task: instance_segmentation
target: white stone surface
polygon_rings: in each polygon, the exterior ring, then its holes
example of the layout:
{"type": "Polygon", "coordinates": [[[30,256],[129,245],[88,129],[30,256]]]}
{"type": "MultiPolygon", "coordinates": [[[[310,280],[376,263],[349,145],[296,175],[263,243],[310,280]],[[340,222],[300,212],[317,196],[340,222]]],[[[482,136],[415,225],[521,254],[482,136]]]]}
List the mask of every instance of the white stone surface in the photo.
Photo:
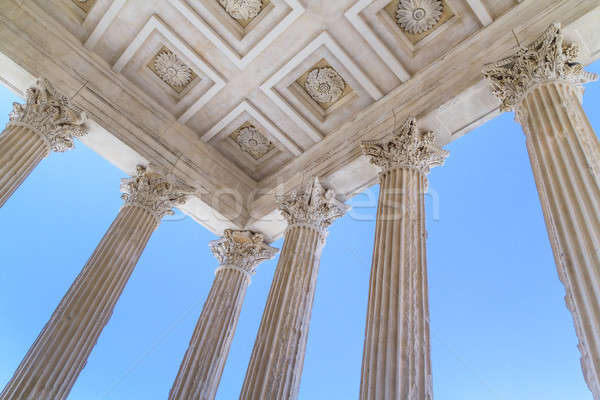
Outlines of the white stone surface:
{"type": "Polygon", "coordinates": [[[549,83],[532,90],[523,101],[521,108],[529,116],[522,119],[523,128],[527,136],[527,146],[560,278],[565,287],[567,308],[571,311],[579,341],[578,346],[581,353],[581,365],[586,382],[596,400],[600,400],[600,310],[600,290],[595,282],[599,280],[600,262],[599,248],[600,235],[600,144],[581,106],[577,91],[571,86],[559,83],[549,83]]]}
{"type": "MultiPolygon", "coordinates": [[[[200,190],[185,211],[219,235],[228,227],[239,229],[260,225],[266,237],[275,238],[285,229],[284,221],[260,221],[276,210],[275,192],[281,188],[291,191],[301,183],[300,174],[347,182],[341,176],[352,172],[358,157],[357,145],[362,140],[388,136],[399,118],[415,114],[425,127],[437,131],[440,144],[451,141],[498,114],[497,102],[481,82],[480,65],[508,54],[514,47],[513,29],[522,43],[532,40],[550,21],[562,21],[570,37],[583,41],[582,62],[588,63],[600,56],[597,25],[600,9],[594,2],[573,3],[553,0],[520,3],[512,0],[456,0],[448,3],[455,15],[416,44],[405,41],[396,22],[381,9],[388,3],[381,0],[369,0],[303,4],[290,0],[270,3],[245,30],[236,30],[229,22],[238,25],[217,2],[206,4],[200,0],[155,2],[139,0],[97,1],[85,17],[73,17],[71,7],[58,0],[5,1],[0,6],[0,51],[7,56],[9,68],[0,70],[0,80],[19,92],[23,76],[44,76],[63,90],[77,106],[89,112],[96,125],[132,151],[116,150],[113,156],[108,146],[98,150],[130,174],[136,162],[151,162],[164,167],[200,190]],[[257,91],[265,82],[292,82],[306,70],[302,62],[291,69],[281,69],[302,53],[306,62],[323,55],[359,95],[320,121],[286,86],[257,91]],[[144,67],[153,44],[175,44],[178,55],[183,48],[192,59],[200,59],[215,70],[216,85],[196,85],[194,96],[173,97],[158,85],[146,83],[135,70],[144,67]],[[202,138],[246,100],[277,129],[267,133],[277,137],[277,157],[268,157],[259,165],[252,165],[245,152],[227,153],[220,139],[206,142],[202,138]],[[135,52],[127,52],[151,19],[163,22],[148,37],[135,52]],[[130,64],[119,74],[110,70],[126,52],[130,64]],[[330,37],[339,49],[314,39],[330,37]],[[216,94],[209,99],[200,93],[211,89],[216,94]],[[214,196],[224,191],[233,192],[231,196],[214,196]],[[183,125],[178,117],[190,117],[183,125]]],[[[356,175],[355,184],[334,188],[347,197],[376,181],[376,170],[370,167],[356,175]]],[[[190,58],[185,56],[189,66],[196,71],[190,58]]],[[[104,145],[113,141],[101,139],[104,145]]]]}
{"type": "Polygon", "coordinates": [[[171,400],[179,399],[183,400],[194,399],[211,400],[215,398],[218,387],[238,321],[246,291],[250,283],[250,279],[259,263],[275,256],[277,249],[267,245],[262,235],[254,232],[226,230],[223,238],[210,243],[212,251],[220,264],[215,273],[215,279],[203,308],[192,337],[169,396],[171,400]]]}
{"type": "Polygon", "coordinates": [[[371,162],[381,168],[379,201],[378,205],[372,267],[370,279],[360,392],[360,400],[433,400],[430,355],[430,339],[426,253],[426,241],[424,195],[427,190],[427,174],[431,168],[442,164],[449,153],[432,142],[432,132],[418,132],[415,118],[409,118],[395,131],[391,141],[375,142],[362,142],[363,153],[369,157],[371,162]]]}
{"type": "Polygon", "coordinates": [[[49,153],[49,147],[41,138],[41,137],[25,127],[17,126],[8,126],[0,136],[0,207],[4,205],[17,188],[20,186],[33,170],[49,153]]]}
{"type": "Polygon", "coordinates": [[[316,178],[304,190],[280,199],[280,207],[289,224],[257,336],[240,396],[240,400],[268,399],[288,400],[297,399],[300,384],[321,252],[325,244],[326,230],[333,220],[343,215],[349,207],[335,199],[334,192],[324,189],[316,178]]]}
{"type": "MultiPolygon", "coordinates": [[[[22,96],[34,77],[47,77],[76,107],[90,113],[89,136],[80,139],[128,173],[134,173],[137,164],[153,163],[159,171],[172,171],[171,179],[147,178],[145,169],[124,184],[126,188],[158,179],[161,189],[138,196],[128,188],[125,206],[114,223],[127,229],[138,228],[130,240],[146,243],[149,227],[176,205],[216,234],[231,228],[260,230],[269,242],[289,228],[242,392],[242,399],[277,398],[291,399],[297,397],[320,254],[326,232],[324,227],[345,210],[316,185],[308,192],[296,192],[308,176],[319,176],[338,193],[347,197],[377,181],[377,171],[357,149],[362,141],[387,137],[392,145],[367,154],[386,170],[382,177],[382,198],[393,198],[406,207],[407,219],[387,222],[379,215],[370,294],[383,301],[386,294],[403,296],[402,310],[390,303],[369,303],[361,398],[431,398],[422,194],[428,168],[441,162],[446,155],[435,147],[453,140],[499,113],[498,104],[481,78],[480,65],[515,52],[514,35],[523,43],[531,42],[551,21],[562,21],[568,38],[582,43],[579,62],[588,63],[600,57],[599,4],[594,1],[540,0],[447,0],[454,15],[416,43],[405,36],[395,20],[383,10],[389,0],[345,0],[325,2],[272,1],[243,29],[216,1],[180,0],[153,2],[142,0],[97,1],[88,12],[74,11],[72,2],[57,0],[3,0],[0,5],[0,81],[22,96]],[[300,75],[322,58],[345,78],[357,95],[335,111],[316,116],[291,88],[300,75]],[[169,45],[200,78],[200,83],[177,96],[146,79],[148,57],[158,45],[169,45]],[[222,145],[228,127],[249,115],[259,122],[280,153],[261,164],[243,161],[243,152],[229,154],[222,145]],[[393,136],[399,121],[409,115],[417,115],[423,127],[437,132],[422,136],[423,148],[393,136]],[[381,270],[400,278],[385,293],[373,286],[381,270]],[[377,314],[383,310],[403,329],[398,334],[377,314]],[[182,189],[174,198],[164,192],[172,183],[182,189]],[[292,193],[282,204],[283,219],[277,209],[278,197],[292,193]],[[411,190],[395,194],[400,184],[411,190]]],[[[493,65],[493,71],[511,79],[494,84],[504,109],[516,108],[527,136],[527,143],[560,275],[567,292],[567,303],[574,316],[586,379],[596,399],[600,400],[599,295],[588,283],[595,282],[598,266],[598,176],[600,169],[598,142],[576,99],[582,94],[576,85],[590,79],[576,64],[573,50],[554,43],[559,49],[549,55],[551,63],[533,74],[513,58],[493,65]]],[[[65,315],[60,306],[6,389],[7,398],[64,398],[108,317],[94,309],[65,315]],[[86,342],[76,349],[58,337],[63,328],[70,338],[81,334],[63,318],[78,318],[86,342]],[[76,354],[80,360],[65,364],[61,354],[76,354]],[[51,352],[41,343],[46,340],[61,351],[51,352]]],[[[0,138],[0,168],[3,173],[0,202],[5,200],[50,146],[60,149],[70,147],[70,138],[57,142],[13,125],[0,138]]],[[[104,272],[118,297],[143,246],[121,240],[105,255],[103,242],[65,298],[76,309],[82,295],[79,281],[104,272]],[[131,251],[132,257],[122,260],[123,276],[106,267],[115,253],[131,251]]],[[[236,319],[247,282],[232,265],[219,269],[206,314],[225,309],[236,319]]],[[[220,338],[215,364],[201,362],[183,370],[190,377],[207,367],[211,385],[184,384],[181,388],[215,387],[233,325],[230,319],[226,329],[200,328],[191,341],[220,338]]],[[[534,57],[545,44],[537,41],[533,48],[518,51],[534,57]]],[[[105,305],[111,310],[117,298],[110,297],[105,305]]]]}
{"type": "Polygon", "coordinates": [[[517,51],[513,56],[485,66],[484,74],[490,81],[505,110],[515,110],[527,139],[527,147],[560,279],[565,287],[565,301],[572,314],[579,342],[578,347],[581,353],[581,364],[586,382],[596,400],[600,399],[600,253],[600,143],[581,106],[582,84],[598,77],[585,71],[582,65],[574,62],[577,50],[575,46],[564,43],[560,25],[554,23],[532,44],[517,51]]]}

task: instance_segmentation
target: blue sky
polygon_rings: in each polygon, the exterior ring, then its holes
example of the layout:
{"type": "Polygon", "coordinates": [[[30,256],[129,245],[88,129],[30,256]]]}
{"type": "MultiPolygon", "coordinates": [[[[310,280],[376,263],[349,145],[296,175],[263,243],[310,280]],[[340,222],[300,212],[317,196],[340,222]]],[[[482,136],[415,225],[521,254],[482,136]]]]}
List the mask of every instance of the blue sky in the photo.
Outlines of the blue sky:
{"type": "MultiPolygon", "coordinates": [[[[592,400],[580,370],[577,342],[570,314],[563,303],[564,291],[557,275],[520,126],[513,121],[513,113],[506,113],[446,146],[451,153],[444,167],[435,168],[430,175],[430,187],[435,196],[427,196],[428,257],[434,392],[436,400],[592,400]]],[[[0,252],[3,256],[0,271],[0,385],[4,386],[119,211],[119,180],[125,174],[79,142],[75,151],[52,155],[37,168],[1,210],[0,252]]],[[[176,374],[218,265],[209,251],[207,243],[217,237],[187,217],[164,221],[151,239],[96,346],[68,399],[165,399],[176,374]]],[[[351,200],[355,211],[333,224],[322,258],[299,399],[358,399],[362,350],[378,186],[351,200]]],[[[238,397],[277,260],[262,263],[248,292],[217,398],[227,400],[238,397]]],[[[583,104],[595,130],[600,129],[600,83],[588,84],[583,104]]],[[[0,124],[4,126],[13,101],[19,100],[4,88],[0,88],[0,124]]],[[[600,73],[600,62],[587,68],[600,73]]],[[[281,248],[281,239],[273,245],[281,248]]]]}

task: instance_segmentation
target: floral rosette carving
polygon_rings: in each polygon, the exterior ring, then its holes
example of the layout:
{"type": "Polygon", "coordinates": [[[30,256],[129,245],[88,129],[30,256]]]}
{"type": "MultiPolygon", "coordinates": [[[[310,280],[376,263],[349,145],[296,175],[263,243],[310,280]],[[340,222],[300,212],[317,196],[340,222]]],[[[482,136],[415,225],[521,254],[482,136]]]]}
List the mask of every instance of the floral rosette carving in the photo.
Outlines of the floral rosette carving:
{"type": "Polygon", "coordinates": [[[222,238],[210,242],[209,246],[213,254],[221,265],[229,265],[241,268],[250,274],[254,274],[257,265],[264,261],[274,258],[279,249],[267,245],[262,234],[249,231],[242,231],[226,229],[222,238]]]}
{"type": "Polygon", "coordinates": [[[155,58],[153,62],[154,69],[159,77],[167,84],[174,87],[180,88],[185,86],[191,82],[193,74],[192,70],[172,52],[167,50],[162,50],[155,58]]]}
{"type": "Polygon", "coordinates": [[[255,17],[260,13],[262,6],[262,0],[219,0],[220,3],[225,9],[228,14],[235,19],[240,20],[249,20],[255,17]]]}
{"type": "Polygon", "coordinates": [[[346,84],[342,77],[331,67],[313,69],[308,75],[304,85],[307,92],[315,101],[322,103],[332,103],[338,100],[343,94],[346,84]]]}
{"type": "Polygon", "coordinates": [[[380,167],[384,170],[395,168],[416,168],[426,175],[432,167],[442,165],[449,154],[449,152],[439,147],[435,142],[435,134],[431,131],[420,132],[417,127],[415,118],[409,116],[400,127],[395,130],[391,139],[383,141],[364,141],[361,145],[362,153],[369,157],[371,163],[380,167]]]}
{"type": "Polygon", "coordinates": [[[575,61],[580,50],[575,44],[563,45],[563,35],[559,24],[555,23],[549,26],[543,34],[529,46],[519,48],[515,55],[487,65],[483,67],[483,75],[491,84],[493,93],[501,102],[501,111],[513,111],[529,88],[538,83],[554,80],[562,80],[578,85],[596,80],[598,76],[583,70],[583,65],[575,61]]]}
{"type": "Polygon", "coordinates": [[[400,0],[396,14],[397,21],[401,28],[412,34],[419,34],[430,30],[440,21],[443,10],[443,4],[441,0],[400,0]]]}
{"type": "Polygon", "coordinates": [[[34,85],[26,91],[26,104],[13,103],[13,109],[9,116],[9,125],[27,127],[40,136],[52,151],[63,152],[74,148],[74,138],[85,136],[88,131],[84,124],[87,119],[86,113],[77,111],[70,103],[68,98],[58,93],[49,81],[45,79],[38,79],[34,85]]]}
{"type": "Polygon", "coordinates": [[[152,165],[145,167],[138,164],[135,176],[121,179],[121,197],[124,201],[126,205],[140,207],[150,212],[159,220],[166,215],[173,215],[172,207],[184,204],[195,190],[194,188],[185,184],[173,175],[165,173],[152,165]]]}
{"type": "Polygon", "coordinates": [[[315,177],[307,187],[299,191],[293,191],[290,195],[278,197],[279,208],[282,214],[287,221],[288,225],[305,224],[314,226],[319,229],[324,230],[336,219],[344,215],[346,211],[350,209],[350,206],[345,204],[335,198],[335,192],[330,189],[325,189],[321,184],[318,178],[315,177]]]}
{"type": "Polygon", "coordinates": [[[239,132],[236,140],[240,147],[254,158],[259,159],[270,151],[273,146],[272,143],[253,126],[248,126],[239,130],[239,132]]]}

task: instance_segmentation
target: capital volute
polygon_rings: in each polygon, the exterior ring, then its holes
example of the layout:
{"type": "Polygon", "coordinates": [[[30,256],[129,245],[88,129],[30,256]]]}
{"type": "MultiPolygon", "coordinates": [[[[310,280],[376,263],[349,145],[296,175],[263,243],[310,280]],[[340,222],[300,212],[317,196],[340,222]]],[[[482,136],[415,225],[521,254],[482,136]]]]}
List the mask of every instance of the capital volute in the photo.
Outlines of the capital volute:
{"type": "Polygon", "coordinates": [[[287,195],[278,198],[279,209],[286,220],[287,220],[288,226],[303,225],[311,226],[318,230],[323,231],[336,219],[344,215],[346,211],[350,209],[350,206],[337,199],[334,190],[324,188],[316,176],[304,189],[294,191],[287,195]]]}
{"type": "Polygon", "coordinates": [[[9,126],[25,126],[41,137],[51,151],[64,152],[74,147],[73,139],[87,135],[87,128],[83,125],[87,119],[86,113],[77,111],[70,103],[69,99],[59,93],[47,79],[38,79],[34,85],[26,91],[26,104],[13,103],[13,109],[9,115],[9,126]]]}
{"type": "Polygon", "coordinates": [[[164,216],[173,214],[172,208],[184,204],[195,189],[187,185],[175,176],[150,163],[148,167],[138,165],[134,176],[122,179],[120,188],[122,193],[121,197],[124,201],[124,206],[133,206],[142,208],[153,214],[158,221],[164,216]]]}
{"type": "Polygon", "coordinates": [[[256,268],[261,262],[274,258],[279,249],[270,246],[266,243],[262,234],[246,230],[236,230],[226,229],[222,237],[209,243],[210,249],[221,265],[226,267],[240,270],[247,274],[251,275],[255,273],[256,268]]]}
{"type": "Polygon", "coordinates": [[[361,148],[363,154],[369,157],[371,163],[379,167],[384,171],[395,168],[410,168],[417,169],[426,175],[432,167],[443,165],[449,153],[436,144],[434,132],[430,131],[418,131],[417,124],[415,117],[409,117],[404,121],[402,125],[395,129],[391,138],[379,141],[362,141],[361,148]]]}
{"type": "Polygon", "coordinates": [[[547,28],[543,34],[527,47],[521,46],[514,55],[484,66],[482,71],[484,78],[490,82],[493,94],[501,101],[501,111],[510,111],[516,108],[527,91],[532,87],[538,84],[550,81],[564,81],[578,86],[591,81],[597,80],[598,75],[583,70],[583,65],[575,61],[579,53],[579,47],[575,44],[564,45],[563,40],[563,34],[559,23],[554,23],[547,28]]]}

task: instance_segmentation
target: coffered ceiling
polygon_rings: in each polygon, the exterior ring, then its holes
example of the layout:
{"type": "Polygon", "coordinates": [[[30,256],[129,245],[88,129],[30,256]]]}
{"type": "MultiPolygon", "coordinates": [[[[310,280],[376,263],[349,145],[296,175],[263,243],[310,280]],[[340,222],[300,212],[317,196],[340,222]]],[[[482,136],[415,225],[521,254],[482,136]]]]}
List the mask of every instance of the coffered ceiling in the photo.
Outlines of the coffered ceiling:
{"type": "Polygon", "coordinates": [[[497,104],[478,72],[483,63],[495,60],[515,48],[514,34],[523,41],[533,38],[555,19],[564,22],[574,39],[584,43],[586,63],[598,57],[600,49],[600,29],[592,23],[600,14],[598,1],[522,0],[158,0],[5,0],[3,18],[9,28],[1,39],[5,42],[12,34],[30,37],[28,45],[37,50],[23,57],[11,43],[3,43],[0,50],[30,73],[82,86],[70,93],[76,103],[88,108],[97,123],[147,160],[164,164],[204,191],[199,197],[202,205],[216,210],[226,223],[209,226],[216,231],[228,225],[260,228],[273,238],[282,231],[282,223],[264,223],[264,217],[275,213],[274,191],[288,191],[301,183],[305,174],[319,175],[346,196],[373,183],[377,173],[358,153],[359,140],[388,135],[397,119],[412,114],[418,117],[423,128],[434,129],[443,145],[497,114],[497,104]],[[231,199],[226,207],[210,199],[210,193],[225,187],[239,192],[242,200],[231,199]],[[115,113],[144,130],[134,141],[111,113],[115,113]],[[47,31],[67,47],[61,48],[53,41],[46,49],[30,42],[47,31]],[[229,219],[227,212],[241,202],[241,216],[229,219]],[[16,10],[36,21],[37,27],[29,27],[16,10]],[[55,64],[35,65],[41,56],[55,64]],[[112,104],[100,104],[89,91],[112,104]],[[145,149],[152,146],[164,159],[145,149]],[[212,165],[207,163],[205,155],[211,152],[212,165]]]}
{"type": "Polygon", "coordinates": [[[517,0],[367,0],[306,1],[290,0],[166,0],[150,2],[146,0],[40,0],[36,3],[110,65],[205,141],[233,161],[254,179],[261,180],[302,153],[319,144],[323,139],[368,106],[377,101],[447,52],[450,48],[517,5],[517,0]],[[271,139],[279,155],[264,158],[245,157],[243,148],[231,146],[230,134],[245,121],[234,121],[238,126],[226,126],[222,132],[215,132],[215,128],[245,101],[265,120],[278,127],[274,134],[266,126],[260,131],[271,139]],[[183,80],[179,86],[172,83],[179,79],[183,80]]]}

